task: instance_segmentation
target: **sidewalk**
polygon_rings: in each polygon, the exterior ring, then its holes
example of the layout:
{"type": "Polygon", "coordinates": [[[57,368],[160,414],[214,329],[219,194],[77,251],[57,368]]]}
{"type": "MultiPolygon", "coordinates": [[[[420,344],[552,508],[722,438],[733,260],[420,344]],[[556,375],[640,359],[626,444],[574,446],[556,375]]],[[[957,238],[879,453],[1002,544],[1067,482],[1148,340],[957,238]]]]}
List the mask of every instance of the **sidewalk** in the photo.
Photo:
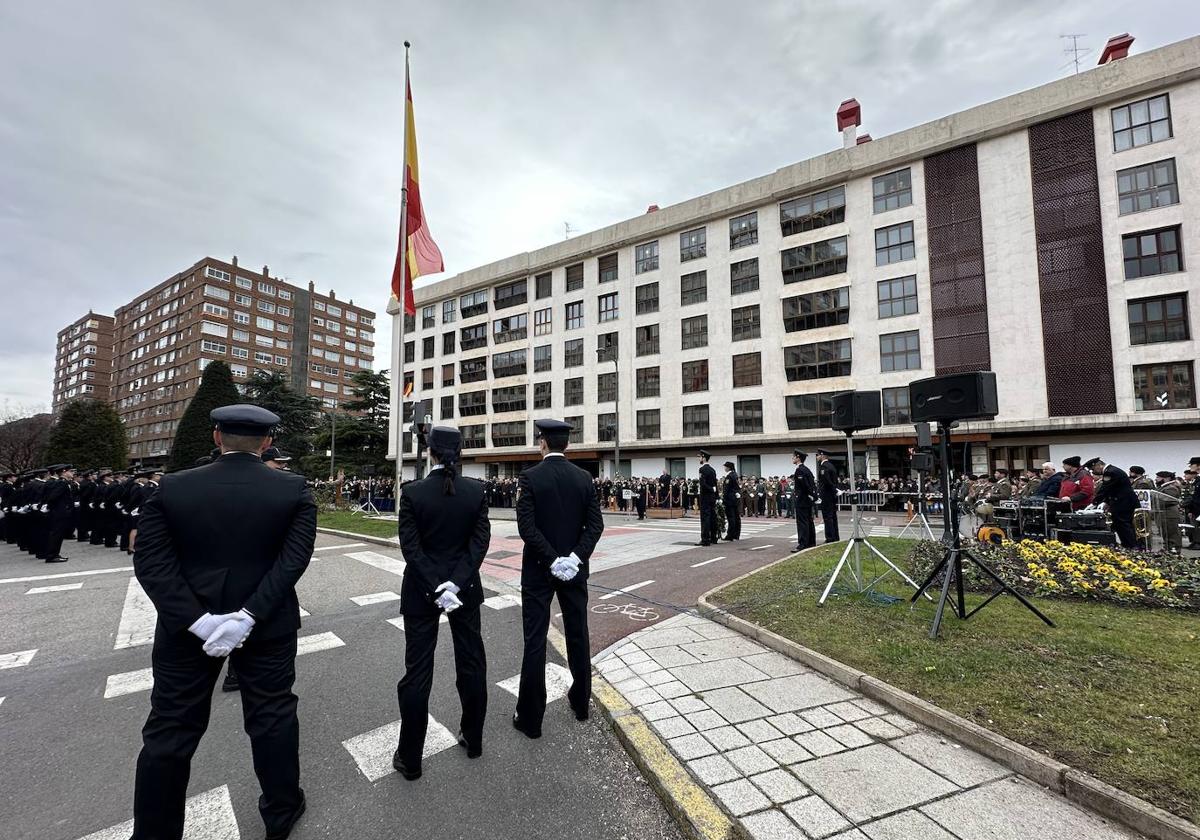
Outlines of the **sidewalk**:
{"type": "Polygon", "coordinates": [[[713,795],[754,840],[803,840],[832,837],[842,840],[1122,840],[1137,837],[978,754],[934,732],[717,623],[685,613],[639,632],[597,663],[598,670],[653,727],[698,783],[713,795]]]}

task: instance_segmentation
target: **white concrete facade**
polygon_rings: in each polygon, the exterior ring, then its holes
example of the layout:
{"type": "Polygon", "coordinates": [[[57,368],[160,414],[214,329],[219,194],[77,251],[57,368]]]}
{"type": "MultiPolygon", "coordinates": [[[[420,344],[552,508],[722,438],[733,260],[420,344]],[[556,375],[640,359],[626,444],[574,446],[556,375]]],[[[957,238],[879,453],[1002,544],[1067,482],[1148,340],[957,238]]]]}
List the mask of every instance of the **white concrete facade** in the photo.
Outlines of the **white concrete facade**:
{"type": "MultiPolygon", "coordinates": [[[[1054,454],[1086,444],[1080,455],[1104,454],[1105,440],[1127,461],[1133,442],[1170,433],[1172,446],[1147,447],[1146,468],[1182,469],[1179,453],[1200,454],[1200,411],[1194,407],[1157,411],[1135,411],[1133,366],[1196,359],[1200,296],[1188,295],[1189,339],[1131,347],[1127,301],[1190,289],[1188,271],[1124,280],[1122,234],[1181,224],[1185,270],[1200,253],[1200,148],[1200,38],[1193,38],[851,148],[839,149],[754,180],[418,288],[416,325],[404,338],[414,344],[414,361],[404,366],[415,382],[414,399],[432,398],[434,420],[464,427],[484,425],[485,447],[464,451],[470,475],[473,461],[495,469],[535,459],[532,419],[583,417],[582,442],[572,444],[611,468],[612,442],[599,440],[598,415],[619,412],[621,455],[636,475],[657,475],[671,458],[687,458],[687,475],[695,472],[694,450],[706,447],[717,463],[749,454],[759,456],[763,476],[791,473],[791,447],[823,444],[842,452],[845,444],[825,426],[790,430],[784,402],[791,395],[898,388],[935,374],[923,162],[930,155],[974,142],[977,151],[992,368],[998,376],[1000,415],[993,421],[971,422],[969,431],[991,437],[972,457],[983,466],[988,446],[1053,448],[1054,454]],[[1032,204],[1029,126],[1088,108],[1093,113],[1118,412],[1050,418],[1039,297],[1038,253],[1032,204]],[[1176,161],[1179,204],[1118,216],[1117,170],[1168,158],[1176,161]],[[1114,153],[1111,108],[1167,92],[1174,131],[1169,139],[1114,153]],[[852,375],[788,382],[783,348],[836,339],[851,340],[852,375]],[[849,287],[848,324],[785,332],[781,301],[790,296],[849,287]],[[782,277],[781,250],[845,236],[848,250],[847,271],[789,284],[782,277]],[[780,202],[837,187],[845,189],[845,221],[784,237],[780,224],[780,202]],[[879,280],[916,276],[918,309],[912,314],[880,319],[876,300],[879,280]],[[921,368],[891,372],[881,371],[880,335],[918,331],[921,368]],[[916,258],[877,267],[874,231],[904,222],[912,222],[916,258]],[[910,172],[912,204],[876,213],[872,201],[873,178],[906,169],[910,172]],[[615,370],[611,361],[596,361],[602,335],[619,334],[619,404],[597,401],[598,375],[615,370]],[[747,293],[731,294],[730,264],[750,257],[759,260],[759,288],[747,293]],[[730,309],[758,305],[762,335],[734,342],[730,309]],[[761,384],[734,388],[733,355],[761,353],[761,384]],[[762,432],[734,433],[734,402],[762,402],[762,432]],[[527,374],[493,378],[490,359],[500,352],[524,349],[527,374]],[[495,413],[493,388],[526,385],[526,411],[495,413]],[[522,313],[527,318],[525,339],[495,345],[492,322],[522,313]],[[730,219],[757,213],[757,243],[731,249],[730,219]],[[682,350],[681,321],[704,314],[708,320],[707,346],[682,350]],[[506,422],[524,423],[526,447],[495,447],[490,426],[506,422]],[[683,394],[682,364],[708,360],[708,390],[683,394]],[[681,301],[681,275],[707,273],[707,300],[684,306],[681,301]],[[679,234],[700,228],[706,232],[706,255],[683,262],[679,234]],[[684,408],[709,406],[708,434],[684,437],[684,408]],[[497,310],[495,288],[523,280],[528,284],[526,302],[497,310]],[[636,369],[659,367],[660,396],[636,397],[636,369]],[[637,327],[659,325],[659,354],[637,356],[637,327]],[[660,411],[659,439],[637,440],[637,412],[660,411]],[[486,390],[486,412],[465,418],[457,411],[459,395],[486,390]],[[636,315],[636,288],[658,282],[659,310],[636,315]],[[461,318],[460,296],[481,290],[487,292],[487,313],[461,318]],[[637,273],[635,253],[639,245],[658,241],[658,268],[637,273]],[[489,361],[486,380],[462,384],[460,362],[480,358],[489,361]],[[459,350],[462,328],[486,324],[486,348],[459,350]],[[583,338],[583,364],[564,367],[564,342],[583,338]],[[600,323],[600,295],[618,294],[619,317],[600,323]],[[566,405],[565,380],[583,378],[583,404],[566,405]],[[618,279],[600,283],[599,259],[614,253],[618,279]],[[583,301],[583,327],[566,329],[566,305],[583,301]],[[552,369],[534,372],[534,348],[551,346],[552,369]],[[566,292],[566,269],[583,265],[583,289],[566,292]],[[534,408],[534,386],[550,382],[550,406],[534,408]],[[550,332],[535,334],[535,311],[551,309],[550,332]],[[550,272],[552,293],[538,300],[535,277],[550,272]],[[454,385],[442,386],[442,365],[455,365],[454,385]],[[454,299],[455,321],[443,322],[443,302],[454,299]],[[454,331],[455,353],[443,353],[443,334],[454,331]],[[425,306],[434,306],[434,326],[422,326],[425,306]],[[454,413],[442,413],[442,397],[454,397],[454,413]],[[433,388],[425,387],[426,369],[433,369],[433,388]],[[433,354],[422,352],[432,336],[433,354]]],[[[899,424],[861,435],[895,446],[913,435],[912,425],[899,424]]],[[[399,349],[393,348],[393,371],[399,367],[399,349]]]]}

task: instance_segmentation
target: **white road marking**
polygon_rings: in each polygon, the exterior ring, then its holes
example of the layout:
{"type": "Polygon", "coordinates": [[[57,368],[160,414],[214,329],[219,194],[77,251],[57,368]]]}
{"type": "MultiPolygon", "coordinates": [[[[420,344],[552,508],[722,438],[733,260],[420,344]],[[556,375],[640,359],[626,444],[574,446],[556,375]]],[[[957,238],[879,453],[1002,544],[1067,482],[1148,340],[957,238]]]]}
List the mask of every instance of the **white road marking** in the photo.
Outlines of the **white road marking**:
{"type": "Polygon", "coordinates": [[[104,700],[133,693],[149,690],[153,687],[153,680],[152,667],[119,674],[110,675],[107,679],[104,695],[104,700]]]}
{"type": "Polygon", "coordinates": [[[80,581],[75,583],[36,587],[32,588],[25,593],[28,595],[41,594],[55,592],[78,590],[82,588],[84,584],[80,581]]]}
{"type": "Polygon", "coordinates": [[[353,597],[349,600],[360,606],[400,600],[400,596],[394,592],[390,591],[369,594],[353,597]]]}
{"type": "Polygon", "coordinates": [[[344,646],[345,642],[332,632],[326,632],[305,636],[298,637],[297,655],[302,655],[323,650],[344,646]]]}
{"type": "Polygon", "coordinates": [[[483,606],[496,610],[500,610],[515,606],[521,606],[521,601],[520,596],[509,594],[503,594],[486,598],[483,602],[483,606]]]}
{"type": "Polygon", "coordinates": [[[767,549],[772,547],[771,543],[766,545],[763,545],[751,548],[750,551],[755,551],[767,549]]]}
{"type": "Polygon", "coordinates": [[[302,617],[308,617],[312,614],[301,606],[299,609],[299,615],[302,617]]]}
{"type": "Polygon", "coordinates": [[[403,616],[398,616],[387,620],[387,622],[398,629],[403,632],[404,630],[404,621],[403,616]]]}
{"type": "Polygon", "coordinates": [[[84,576],[89,576],[133,571],[133,567],[124,567],[94,570],[30,576],[0,579],[0,584],[44,581],[61,579],[84,576]]]}
{"type": "MultiPolygon", "coordinates": [[[[343,741],[342,745],[352,756],[360,771],[370,782],[374,782],[394,772],[391,759],[398,744],[401,722],[397,720],[370,731],[343,741]]],[[[428,719],[428,725],[422,756],[426,759],[457,744],[457,737],[430,715],[428,719]]]]}
{"type": "Polygon", "coordinates": [[[344,548],[359,547],[367,544],[366,543],[358,542],[326,546],[318,546],[313,549],[315,551],[323,551],[340,549],[344,548]]]}
{"type": "Polygon", "coordinates": [[[0,654],[0,670],[26,666],[34,657],[39,649],[33,649],[4,654],[0,654]]]}
{"type": "Polygon", "coordinates": [[[723,556],[719,556],[707,560],[701,561],[697,563],[691,564],[690,568],[695,568],[707,565],[727,558],[723,556]]]}
{"type": "MultiPolygon", "coordinates": [[[[566,696],[573,680],[569,671],[564,667],[555,663],[547,663],[545,669],[546,691],[546,702],[549,703],[566,696]]],[[[516,675],[496,684],[499,688],[515,696],[519,696],[520,674],[516,675]]]]}
{"type": "Polygon", "coordinates": [[[406,565],[404,561],[372,551],[363,551],[345,554],[345,556],[398,576],[402,576],[406,565]]]}
{"type": "Polygon", "coordinates": [[[644,587],[654,583],[654,580],[646,580],[614,591],[599,597],[602,600],[609,599],[620,595],[625,594],[644,587]]]}
{"type": "MultiPolygon", "coordinates": [[[[186,800],[185,805],[183,840],[240,840],[241,836],[227,785],[192,796],[186,800]]],[[[126,840],[132,834],[133,820],[88,835],[79,840],[126,840]]]]}
{"type": "Polygon", "coordinates": [[[114,650],[134,647],[149,644],[153,641],[157,616],[155,607],[135,577],[130,577],[114,646],[114,650]]]}

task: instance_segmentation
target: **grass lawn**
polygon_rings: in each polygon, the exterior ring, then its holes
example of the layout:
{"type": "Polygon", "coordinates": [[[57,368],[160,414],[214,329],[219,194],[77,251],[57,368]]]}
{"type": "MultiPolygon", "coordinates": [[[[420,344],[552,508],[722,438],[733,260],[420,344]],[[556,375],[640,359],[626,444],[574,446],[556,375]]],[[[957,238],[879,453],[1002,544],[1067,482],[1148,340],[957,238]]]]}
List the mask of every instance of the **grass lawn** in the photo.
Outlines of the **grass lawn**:
{"type": "MultiPolygon", "coordinates": [[[[1009,596],[1003,596],[965,623],[948,612],[938,641],[927,638],[934,606],[924,601],[911,609],[907,599],[890,605],[856,595],[832,596],[823,608],[815,603],[844,545],[840,544],[798,556],[721,591],[713,600],[727,610],[987,727],[1194,822],[1200,818],[1200,615],[1164,609],[1145,609],[1040,597],[1035,602],[1058,626],[1048,628],[1009,596]]],[[[912,542],[880,538],[871,542],[903,569],[912,542]]],[[[907,588],[894,574],[876,589],[903,597],[907,588]]],[[[968,596],[968,609],[983,598],[968,596]]]]}
{"type": "Polygon", "coordinates": [[[397,526],[395,522],[370,519],[360,514],[352,514],[347,511],[321,511],[318,515],[318,526],[328,528],[379,537],[392,538],[397,535],[397,526]]]}

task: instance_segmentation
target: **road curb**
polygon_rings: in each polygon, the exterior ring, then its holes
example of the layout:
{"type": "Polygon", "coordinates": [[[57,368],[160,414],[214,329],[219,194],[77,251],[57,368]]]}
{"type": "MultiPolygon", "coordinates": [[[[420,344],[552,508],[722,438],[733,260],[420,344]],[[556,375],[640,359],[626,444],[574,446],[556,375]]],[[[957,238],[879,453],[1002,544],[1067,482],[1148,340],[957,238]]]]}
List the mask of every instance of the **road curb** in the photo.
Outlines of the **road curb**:
{"type": "Polygon", "coordinates": [[[354,539],[379,545],[383,545],[394,548],[399,548],[399,542],[386,538],[318,526],[317,533],[328,535],[354,539]]]}
{"type": "MultiPolygon", "coordinates": [[[[778,652],[788,656],[842,684],[915,720],[934,730],[958,741],[1002,765],[1060,794],[1073,803],[1113,820],[1154,840],[1200,840],[1200,828],[1146,801],[1118,789],[1082,771],[1056,761],[1012,740],[923,700],[907,692],[728,612],[709,600],[715,593],[798,555],[791,555],[704,593],[698,600],[704,616],[739,632],[778,652]]],[[[816,546],[799,553],[815,550],[816,546]]]]}

